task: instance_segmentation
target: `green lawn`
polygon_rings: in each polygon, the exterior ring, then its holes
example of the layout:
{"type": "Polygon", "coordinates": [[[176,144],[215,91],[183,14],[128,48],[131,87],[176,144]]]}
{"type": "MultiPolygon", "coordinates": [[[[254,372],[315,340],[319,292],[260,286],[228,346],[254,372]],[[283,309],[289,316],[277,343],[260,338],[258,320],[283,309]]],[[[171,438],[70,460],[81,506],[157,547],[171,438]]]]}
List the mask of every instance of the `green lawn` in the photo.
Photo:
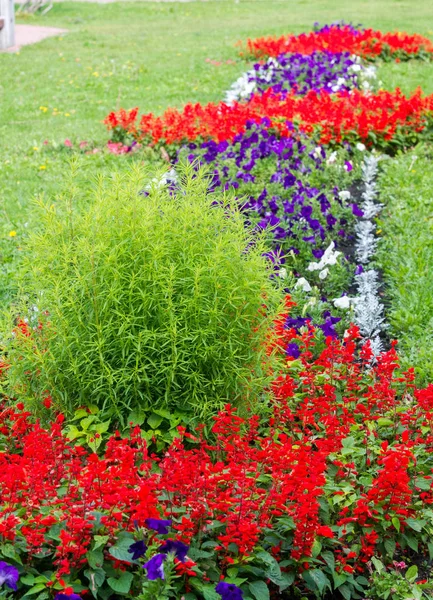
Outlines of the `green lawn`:
{"type": "MultiPolygon", "coordinates": [[[[59,3],[44,17],[18,19],[22,22],[67,28],[70,33],[22,49],[19,54],[0,54],[0,215],[0,303],[11,295],[15,262],[23,235],[34,223],[31,200],[39,193],[49,198],[62,189],[69,169],[68,160],[74,152],[64,147],[65,138],[75,143],[86,140],[102,148],[108,137],[101,120],[114,108],[139,106],[142,110],[160,112],[169,105],[181,106],[185,102],[219,100],[228,86],[245,68],[245,64],[238,56],[235,44],[238,40],[262,35],[311,30],[314,20],[323,23],[342,19],[384,30],[405,30],[433,37],[433,8],[428,0],[418,2],[415,8],[411,1],[384,0],[252,1],[217,0],[213,2],[175,3],[121,3],[102,5],[87,3],[59,3]],[[222,61],[236,60],[235,64],[211,65],[206,58],[222,61]],[[16,237],[9,237],[9,231],[17,231],[16,237]]],[[[433,93],[433,63],[412,62],[408,64],[385,64],[380,67],[380,78],[389,89],[399,85],[407,93],[420,84],[426,92],[433,93]]],[[[87,155],[81,152],[78,186],[84,189],[95,172],[120,167],[131,161],[131,157],[114,157],[102,152],[87,155]]]]}
{"type": "Polygon", "coordinates": [[[388,312],[388,318],[391,326],[390,333],[399,339],[399,347],[405,367],[415,365],[419,381],[425,384],[433,380],[432,348],[433,344],[433,190],[432,182],[433,178],[432,164],[433,150],[420,147],[389,162],[384,168],[384,172],[381,178],[381,200],[386,204],[381,217],[382,239],[379,256],[379,265],[383,269],[386,285],[388,312]]]}

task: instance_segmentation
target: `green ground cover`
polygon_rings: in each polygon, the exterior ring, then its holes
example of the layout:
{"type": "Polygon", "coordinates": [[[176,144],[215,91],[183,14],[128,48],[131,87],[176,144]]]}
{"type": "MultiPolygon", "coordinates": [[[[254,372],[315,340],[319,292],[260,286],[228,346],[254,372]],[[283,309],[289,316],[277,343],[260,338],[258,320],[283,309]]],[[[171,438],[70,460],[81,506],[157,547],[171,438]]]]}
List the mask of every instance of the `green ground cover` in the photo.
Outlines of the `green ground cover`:
{"type": "Polygon", "coordinates": [[[388,306],[388,317],[391,327],[390,333],[399,339],[399,347],[405,367],[415,365],[418,377],[424,385],[432,381],[433,373],[432,357],[433,337],[433,275],[431,266],[433,262],[433,202],[432,179],[432,149],[417,148],[413,151],[400,156],[386,165],[381,180],[381,198],[385,205],[381,221],[382,240],[379,258],[379,265],[383,270],[386,283],[386,295],[388,306]]]}

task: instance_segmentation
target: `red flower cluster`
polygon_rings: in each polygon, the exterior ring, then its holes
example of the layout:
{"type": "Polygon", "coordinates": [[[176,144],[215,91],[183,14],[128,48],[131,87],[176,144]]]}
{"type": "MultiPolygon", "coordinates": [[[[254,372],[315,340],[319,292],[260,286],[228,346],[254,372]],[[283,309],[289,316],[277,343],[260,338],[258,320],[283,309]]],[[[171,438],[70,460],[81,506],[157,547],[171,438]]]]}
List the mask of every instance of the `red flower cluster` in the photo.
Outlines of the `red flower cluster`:
{"type": "Polygon", "coordinates": [[[384,33],[370,29],[356,30],[349,26],[330,26],[324,30],[296,35],[292,34],[279,37],[269,36],[247,41],[247,52],[257,57],[275,57],[283,53],[292,53],[311,54],[316,51],[341,52],[347,52],[368,58],[374,58],[381,55],[401,57],[410,56],[415,56],[421,53],[433,53],[433,43],[428,39],[418,34],[410,34],[402,32],[384,33]]]}
{"type": "Polygon", "coordinates": [[[272,418],[261,420],[257,415],[242,419],[230,405],[214,420],[213,439],[205,438],[200,427],[195,436],[180,427],[179,435],[161,458],[150,456],[138,427],[124,440],[116,433],[109,438],[100,456],[68,441],[62,431],[63,419],[60,415],[48,429],[34,422],[22,406],[4,407],[0,413],[0,438],[3,450],[0,454],[0,538],[25,548],[29,563],[50,555],[60,577],[71,572],[76,576],[86,568],[88,553],[95,535],[105,536],[104,558],[111,561],[109,550],[121,530],[133,532],[136,527],[144,527],[147,517],[169,516],[179,539],[196,548],[212,539],[222,571],[235,560],[254,554],[255,546],[266,544],[266,533],[277,527],[289,527],[284,540],[273,553],[298,573],[309,566],[315,540],[319,537],[324,549],[334,552],[337,572],[361,571],[375,550],[377,538],[403,543],[403,531],[432,503],[432,470],[426,459],[433,450],[432,389],[415,390],[412,371],[397,377],[398,362],[394,347],[382,355],[369,371],[364,364],[372,358],[368,346],[357,356],[357,327],[351,328],[342,342],[328,338],[325,344],[311,324],[302,333],[284,327],[292,302],[287,298],[287,310],[275,325],[273,350],[281,353],[283,371],[273,384],[272,418]],[[301,351],[298,361],[288,360],[283,352],[288,342],[298,344],[301,351]],[[390,519],[397,520],[399,527],[390,527],[390,519]]]}
{"type": "Polygon", "coordinates": [[[394,92],[384,91],[367,95],[358,90],[333,94],[311,91],[304,96],[288,95],[285,99],[269,90],[261,95],[254,95],[248,103],[235,103],[229,106],[224,103],[188,104],[181,110],[170,108],[160,117],[151,114],[144,114],[137,126],[136,120],[139,113],[135,107],[128,113],[129,117],[125,117],[126,112],[110,113],[105,122],[108,128],[114,130],[117,135],[122,132],[139,140],[143,139],[154,144],[161,142],[171,145],[199,139],[232,140],[236,134],[243,132],[248,122],[259,122],[265,118],[284,135],[292,135],[291,123],[297,125],[302,132],[318,134],[321,143],[340,142],[344,140],[361,140],[371,145],[374,140],[376,146],[385,145],[395,139],[413,141],[433,119],[433,95],[424,96],[419,88],[412,96],[407,97],[397,88],[394,92]]]}

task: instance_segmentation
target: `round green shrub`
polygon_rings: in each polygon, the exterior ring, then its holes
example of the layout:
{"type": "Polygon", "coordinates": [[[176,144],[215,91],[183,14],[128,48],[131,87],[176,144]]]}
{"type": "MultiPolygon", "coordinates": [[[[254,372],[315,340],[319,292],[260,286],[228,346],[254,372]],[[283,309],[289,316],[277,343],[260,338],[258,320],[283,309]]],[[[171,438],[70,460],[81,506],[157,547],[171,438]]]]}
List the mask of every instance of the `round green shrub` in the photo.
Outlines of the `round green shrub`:
{"type": "Polygon", "coordinates": [[[183,411],[202,417],[214,413],[226,402],[236,403],[241,407],[260,402],[272,371],[272,358],[266,354],[266,339],[277,310],[279,295],[271,281],[269,261],[264,257],[264,241],[245,226],[243,217],[226,196],[207,193],[208,179],[202,171],[195,173],[190,166],[179,166],[177,190],[173,193],[161,180],[161,173],[148,175],[137,167],[129,172],[99,180],[89,208],[77,211],[68,200],[52,205],[41,205],[41,229],[29,238],[20,313],[28,315],[31,336],[16,331],[9,345],[9,376],[12,392],[37,409],[48,392],[58,409],[70,414],[79,406],[94,405],[124,421],[131,410],[149,411],[160,408],[183,411]]]}

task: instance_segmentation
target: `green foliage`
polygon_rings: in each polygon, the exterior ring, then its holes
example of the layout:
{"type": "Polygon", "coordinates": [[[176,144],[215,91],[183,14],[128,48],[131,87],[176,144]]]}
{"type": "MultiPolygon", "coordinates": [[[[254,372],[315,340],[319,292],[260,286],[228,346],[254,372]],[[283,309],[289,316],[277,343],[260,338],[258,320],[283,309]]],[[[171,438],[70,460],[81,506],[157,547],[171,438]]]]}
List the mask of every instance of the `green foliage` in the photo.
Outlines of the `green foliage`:
{"type": "Polygon", "coordinates": [[[433,206],[433,198],[431,180],[432,150],[421,146],[414,150],[391,161],[384,162],[384,172],[380,178],[381,188],[380,196],[385,205],[379,225],[383,239],[379,248],[378,265],[383,269],[389,301],[387,316],[392,328],[391,333],[400,340],[399,345],[404,367],[414,366],[420,384],[426,384],[433,379],[433,371],[431,357],[431,349],[433,342],[433,277],[431,267],[433,260],[432,212],[433,206]]]}
{"type": "Polygon", "coordinates": [[[230,204],[230,197],[207,195],[207,178],[202,171],[195,177],[191,166],[179,167],[179,188],[174,195],[160,181],[162,175],[143,174],[138,167],[129,173],[99,180],[92,205],[86,211],[76,211],[70,197],[56,204],[40,205],[42,225],[39,233],[29,237],[19,309],[21,317],[29,313],[31,335],[16,333],[8,348],[12,366],[8,374],[13,394],[19,392],[35,409],[48,389],[57,408],[70,414],[80,406],[96,405],[103,413],[123,420],[131,410],[148,412],[162,409],[179,410],[202,417],[216,411],[229,400],[243,406],[258,398],[268,380],[270,361],[266,356],[265,339],[278,304],[279,294],[270,280],[264,242],[244,226],[243,217],[230,204]]]}
{"type": "MultiPolygon", "coordinates": [[[[375,569],[373,573],[371,586],[368,591],[368,595],[376,600],[420,600],[423,598],[431,598],[430,594],[432,589],[430,584],[421,584],[417,583],[418,575],[418,569],[416,565],[410,566],[404,574],[397,568],[393,569],[386,569],[381,561],[373,556],[372,561],[375,569]]],[[[400,563],[394,563],[398,566],[400,563]]]]}

